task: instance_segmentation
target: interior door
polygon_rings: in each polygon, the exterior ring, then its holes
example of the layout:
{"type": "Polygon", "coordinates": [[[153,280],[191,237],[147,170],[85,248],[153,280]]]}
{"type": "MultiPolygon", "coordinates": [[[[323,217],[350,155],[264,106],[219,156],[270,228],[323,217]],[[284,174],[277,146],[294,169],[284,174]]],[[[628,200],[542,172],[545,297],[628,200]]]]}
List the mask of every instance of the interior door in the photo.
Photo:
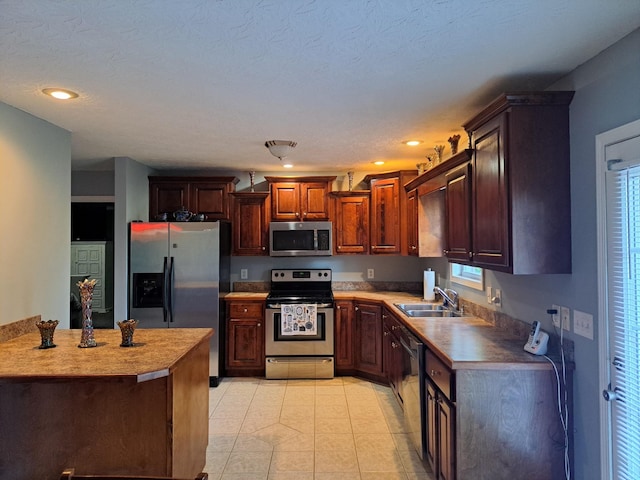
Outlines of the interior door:
{"type": "Polygon", "coordinates": [[[604,196],[598,191],[600,232],[604,230],[604,245],[600,245],[599,269],[606,269],[606,280],[600,290],[601,333],[600,348],[605,355],[601,355],[601,382],[604,400],[601,411],[603,447],[602,478],[640,478],[640,457],[637,452],[640,439],[640,418],[637,414],[640,404],[640,120],[597,137],[598,149],[599,187],[605,189],[604,196]]]}

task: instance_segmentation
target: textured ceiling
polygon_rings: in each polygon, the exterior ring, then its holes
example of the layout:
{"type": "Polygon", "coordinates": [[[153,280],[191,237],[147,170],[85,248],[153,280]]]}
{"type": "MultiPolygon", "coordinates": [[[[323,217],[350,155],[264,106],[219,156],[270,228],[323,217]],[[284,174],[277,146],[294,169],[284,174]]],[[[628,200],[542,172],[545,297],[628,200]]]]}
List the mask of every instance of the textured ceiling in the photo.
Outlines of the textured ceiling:
{"type": "Polygon", "coordinates": [[[502,91],[542,89],[640,26],[640,0],[74,0],[0,0],[0,100],[72,132],[72,169],[109,168],[113,156],[126,156],[159,169],[279,170],[279,162],[264,146],[265,140],[278,139],[299,142],[289,158],[296,166],[295,171],[370,171],[412,168],[456,132],[464,135],[460,125],[502,91]],[[43,96],[40,89],[53,86],[76,90],[81,98],[65,103],[43,96]],[[416,137],[425,143],[411,149],[400,142],[416,137]],[[374,160],[386,160],[385,167],[373,167],[374,160]]]}

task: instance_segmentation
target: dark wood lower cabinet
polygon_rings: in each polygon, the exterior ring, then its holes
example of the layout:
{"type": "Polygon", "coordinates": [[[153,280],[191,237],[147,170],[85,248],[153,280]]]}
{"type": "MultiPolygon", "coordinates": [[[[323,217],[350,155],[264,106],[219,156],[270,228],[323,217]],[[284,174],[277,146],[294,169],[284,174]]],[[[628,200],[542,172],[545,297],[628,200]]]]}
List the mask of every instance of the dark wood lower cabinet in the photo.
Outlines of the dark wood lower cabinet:
{"type": "Polygon", "coordinates": [[[382,307],[376,304],[355,302],[355,345],[356,353],[355,357],[356,365],[356,370],[364,376],[380,381],[384,381],[383,349],[382,332],[382,307]]]}
{"type": "Polygon", "coordinates": [[[354,306],[352,301],[336,301],[334,313],[334,326],[335,344],[334,348],[335,360],[335,373],[338,375],[353,375],[355,371],[354,344],[354,306]]]}
{"type": "Polygon", "coordinates": [[[265,360],[264,345],[265,341],[264,318],[264,302],[233,301],[227,303],[226,342],[225,369],[228,376],[264,376],[265,366],[265,360]]]}

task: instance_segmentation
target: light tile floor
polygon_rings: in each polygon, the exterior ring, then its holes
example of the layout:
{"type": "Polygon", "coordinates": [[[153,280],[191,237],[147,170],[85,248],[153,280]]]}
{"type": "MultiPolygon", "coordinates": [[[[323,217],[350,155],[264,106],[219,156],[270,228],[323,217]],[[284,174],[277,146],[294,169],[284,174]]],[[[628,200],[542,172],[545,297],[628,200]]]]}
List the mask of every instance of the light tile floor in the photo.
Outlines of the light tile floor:
{"type": "Polygon", "coordinates": [[[426,471],[403,429],[402,412],[389,388],[350,377],[339,377],[325,380],[268,380],[257,378],[225,378],[218,387],[210,389],[209,443],[205,468],[211,480],[432,480],[432,474],[426,471]]]}

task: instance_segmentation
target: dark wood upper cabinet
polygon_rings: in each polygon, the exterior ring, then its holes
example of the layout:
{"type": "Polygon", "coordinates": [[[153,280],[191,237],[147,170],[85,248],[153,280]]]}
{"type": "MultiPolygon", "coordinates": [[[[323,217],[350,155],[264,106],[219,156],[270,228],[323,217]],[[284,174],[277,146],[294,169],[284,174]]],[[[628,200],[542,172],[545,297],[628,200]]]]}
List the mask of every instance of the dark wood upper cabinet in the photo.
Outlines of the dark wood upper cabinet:
{"type": "Polygon", "coordinates": [[[268,236],[269,220],[269,205],[268,201],[269,192],[235,192],[231,194],[233,201],[233,219],[232,223],[233,255],[242,255],[257,256],[269,254],[268,236]]]}
{"type": "Polygon", "coordinates": [[[366,190],[360,191],[337,191],[330,194],[333,200],[332,219],[333,222],[334,248],[336,254],[365,254],[369,253],[369,236],[370,192],[366,190]]]}
{"type": "Polygon", "coordinates": [[[573,97],[572,91],[519,94],[504,94],[463,126],[472,137],[473,156],[471,163],[471,252],[466,262],[481,267],[516,274],[571,273],[571,224],[569,146],[569,105],[573,97]]]}
{"type": "Polygon", "coordinates": [[[183,208],[195,214],[204,214],[208,220],[231,220],[231,214],[229,194],[235,190],[235,185],[239,182],[237,177],[194,177],[172,176],[149,176],[149,220],[154,221],[159,214],[165,213],[169,214],[168,220],[172,220],[171,214],[183,208]]]}
{"type": "Polygon", "coordinates": [[[418,193],[417,189],[407,192],[407,254],[415,256],[419,256],[419,244],[418,221],[418,193]]]}
{"type": "Polygon", "coordinates": [[[471,166],[469,162],[452,170],[445,175],[446,180],[445,201],[446,228],[445,243],[446,247],[445,254],[449,259],[459,262],[467,262],[471,260],[471,166]]]}
{"type": "Polygon", "coordinates": [[[271,221],[321,221],[328,220],[330,216],[329,199],[328,194],[331,188],[331,183],[335,180],[336,176],[322,177],[276,177],[266,176],[265,180],[269,181],[271,196],[271,221]]]}
{"type": "Polygon", "coordinates": [[[407,234],[408,230],[407,201],[407,194],[403,186],[417,175],[417,171],[411,170],[409,171],[400,171],[366,176],[363,182],[370,182],[371,188],[371,197],[370,248],[372,254],[399,254],[406,255],[408,248],[407,234]]]}

